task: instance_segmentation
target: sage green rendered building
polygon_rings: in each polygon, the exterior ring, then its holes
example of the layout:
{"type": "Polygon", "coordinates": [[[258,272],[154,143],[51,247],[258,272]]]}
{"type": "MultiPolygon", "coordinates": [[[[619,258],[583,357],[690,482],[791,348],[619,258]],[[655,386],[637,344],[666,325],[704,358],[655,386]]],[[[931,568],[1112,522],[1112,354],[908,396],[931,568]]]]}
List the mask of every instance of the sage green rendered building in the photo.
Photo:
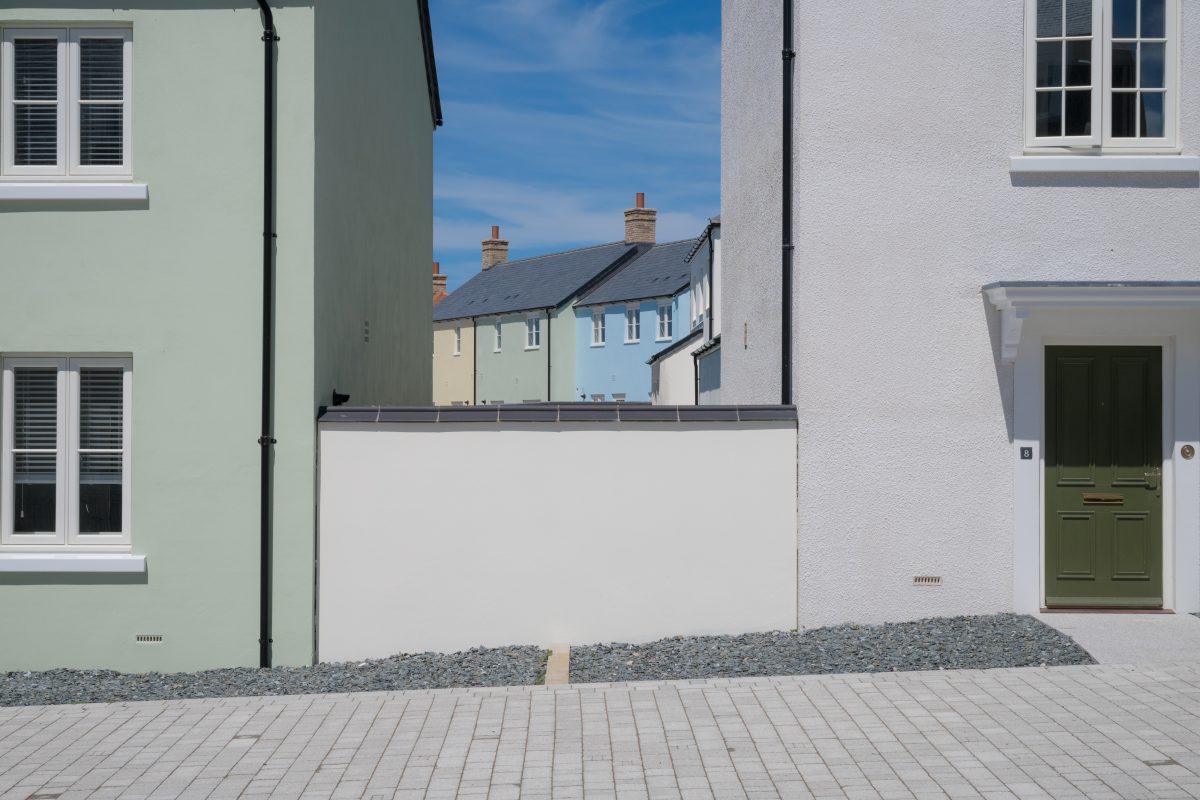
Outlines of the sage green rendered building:
{"type": "MultiPolygon", "coordinates": [[[[254,1],[152,0],[114,9],[101,4],[1,3],[0,128],[0,354],[4,361],[4,490],[0,497],[0,670],[70,667],[171,670],[258,664],[260,627],[260,411],[263,326],[264,21],[254,1]]],[[[441,118],[424,0],[285,0],[271,3],[277,33],[274,334],[272,631],[274,664],[305,664],[314,658],[316,414],[337,390],[359,403],[425,404],[431,402],[429,268],[432,257],[432,134],[441,118]]]]}

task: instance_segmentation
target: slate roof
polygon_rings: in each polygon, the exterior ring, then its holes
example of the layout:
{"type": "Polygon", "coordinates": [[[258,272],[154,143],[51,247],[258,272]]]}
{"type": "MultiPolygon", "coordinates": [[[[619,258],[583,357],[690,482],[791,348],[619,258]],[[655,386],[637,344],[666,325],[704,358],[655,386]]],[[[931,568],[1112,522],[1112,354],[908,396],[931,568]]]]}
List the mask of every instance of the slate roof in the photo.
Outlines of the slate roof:
{"type": "Polygon", "coordinates": [[[480,272],[442,300],[434,310],[434,321],[443,321],[558,307],[627,256],[631,257],[649,248],[618,242],[503,263],[489,270],[480,272]]]}
{"type": "Polygon", "coordinates": [[[690,283],[690,267],[685,259],[695,243],[694,239],[675,242],[654,245],[650,250],[616,272],[580,298],[577,305],[582,306],[605,304],[673,296],[690,283]]]}

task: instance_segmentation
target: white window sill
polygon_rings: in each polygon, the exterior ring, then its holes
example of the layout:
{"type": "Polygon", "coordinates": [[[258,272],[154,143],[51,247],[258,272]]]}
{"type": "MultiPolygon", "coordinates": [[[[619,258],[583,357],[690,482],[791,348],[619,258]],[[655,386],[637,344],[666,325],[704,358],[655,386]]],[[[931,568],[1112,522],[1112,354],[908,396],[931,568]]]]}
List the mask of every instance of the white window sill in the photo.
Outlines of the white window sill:
{"type": "Polygon", "coordinates": [[[605,343],[594,343],[590,345],[591,348],[595,348],[599,349],[605,347],[605,343]]]}
{"type": "Polygon", "coordinates": [[[0,182],[0,201],[144,201],[148,199],[148,185],[142,183],[43,181],[41,182],[0,182]]]}
{"type": "Polygon", "coordinates": [[[1010,157],[1010,171],[1015,174],[1022,173],[1200,173],[1200,157],[1175,155],[1023,155],[1010,157]]]}
{"type": "Polygon", "coordinates": [[[525,347],[524,349],[526,352],[540,350],[540,346],[535,346],[537,347],[525,347]]]}
{"type": "Polygon", "coordinates": [[[0,573],[69,573],[142,574],[146,572],[146,556],[116,553],[41,553],[0,553],[0,573]]]}

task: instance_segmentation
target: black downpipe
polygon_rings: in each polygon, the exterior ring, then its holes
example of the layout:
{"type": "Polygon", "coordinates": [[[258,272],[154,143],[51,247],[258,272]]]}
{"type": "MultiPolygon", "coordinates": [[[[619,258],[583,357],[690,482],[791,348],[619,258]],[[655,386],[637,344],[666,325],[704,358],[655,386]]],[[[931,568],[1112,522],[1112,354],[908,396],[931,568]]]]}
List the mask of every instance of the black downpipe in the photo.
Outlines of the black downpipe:
{"type": "Polygon", "coordinates": [[[477,367],[478,339],[478,323],[477,319],[472,319],[472,354],[473,358],[472,367],[472,405],[478,405],[478,399],[477,376],[478,372],[477,367]]]}
{"type": "Polygon", "coordinates": [[[260,461],[260,668],[270,668],[272,661],[272,640],[271,631],[272,563],[271,468],[275,439],[272,432],[273,406],[274,262],[276,233],[274,229],[275,205],[275,63],[277,35],[271,9],[265,0],[256,0],[263,16],[264,70],[264,140],[262,276],[263,280],[261,410],[260,461]]]}
{"type": "Polygon", "coordinates": [[[783,152],[782,199],[782,279],[781,400],[783,405],[792,405],[792,351],[793,261],[794,247],[792,231],[793,217],[792,201],[793,197],[793,104],[795,51],[794,47],[793,0],[783,0],[783,91],[782,148],[783,152]]]}
{"type": "Polygon", "coordinates": [[[551,311],[547,309],[546,314],[547,327],[546,325],[547,363],[547,403],[552,402],[552,379],[551,348],[552,344],[551,339],[551,311]]]}

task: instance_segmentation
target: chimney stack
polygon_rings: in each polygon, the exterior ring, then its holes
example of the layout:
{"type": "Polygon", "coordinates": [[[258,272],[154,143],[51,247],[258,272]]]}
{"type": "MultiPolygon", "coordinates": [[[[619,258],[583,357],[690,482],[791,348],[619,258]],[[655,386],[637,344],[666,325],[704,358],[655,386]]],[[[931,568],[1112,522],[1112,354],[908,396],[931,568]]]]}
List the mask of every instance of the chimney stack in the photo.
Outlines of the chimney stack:
{"type": "Polygon", "coordinates": [[[645,196],[643,192],[637,192],[635,207],[625,211],[625,241],[629,244],[654,244],[656,240],[656,224],[657,210],[645,208],[645,196]]]}
{"type": "Polygon", "coordinates": [[[447,284],[447,276],[440,273],[440,263],[435,261],[433,264],[432,285],[433,297],[433,305],[436,306],[440,301],[446,297],[448,293],[446,288],[447,284]]]}
{"type": "Polygon", "coordinates": [[[506,262],[508,258],[509,241],[500,239],[499,225],[493,225],[491,231],[491,238],[482,242],[482,270],[486,271],[493,267],[506,262]]]}

